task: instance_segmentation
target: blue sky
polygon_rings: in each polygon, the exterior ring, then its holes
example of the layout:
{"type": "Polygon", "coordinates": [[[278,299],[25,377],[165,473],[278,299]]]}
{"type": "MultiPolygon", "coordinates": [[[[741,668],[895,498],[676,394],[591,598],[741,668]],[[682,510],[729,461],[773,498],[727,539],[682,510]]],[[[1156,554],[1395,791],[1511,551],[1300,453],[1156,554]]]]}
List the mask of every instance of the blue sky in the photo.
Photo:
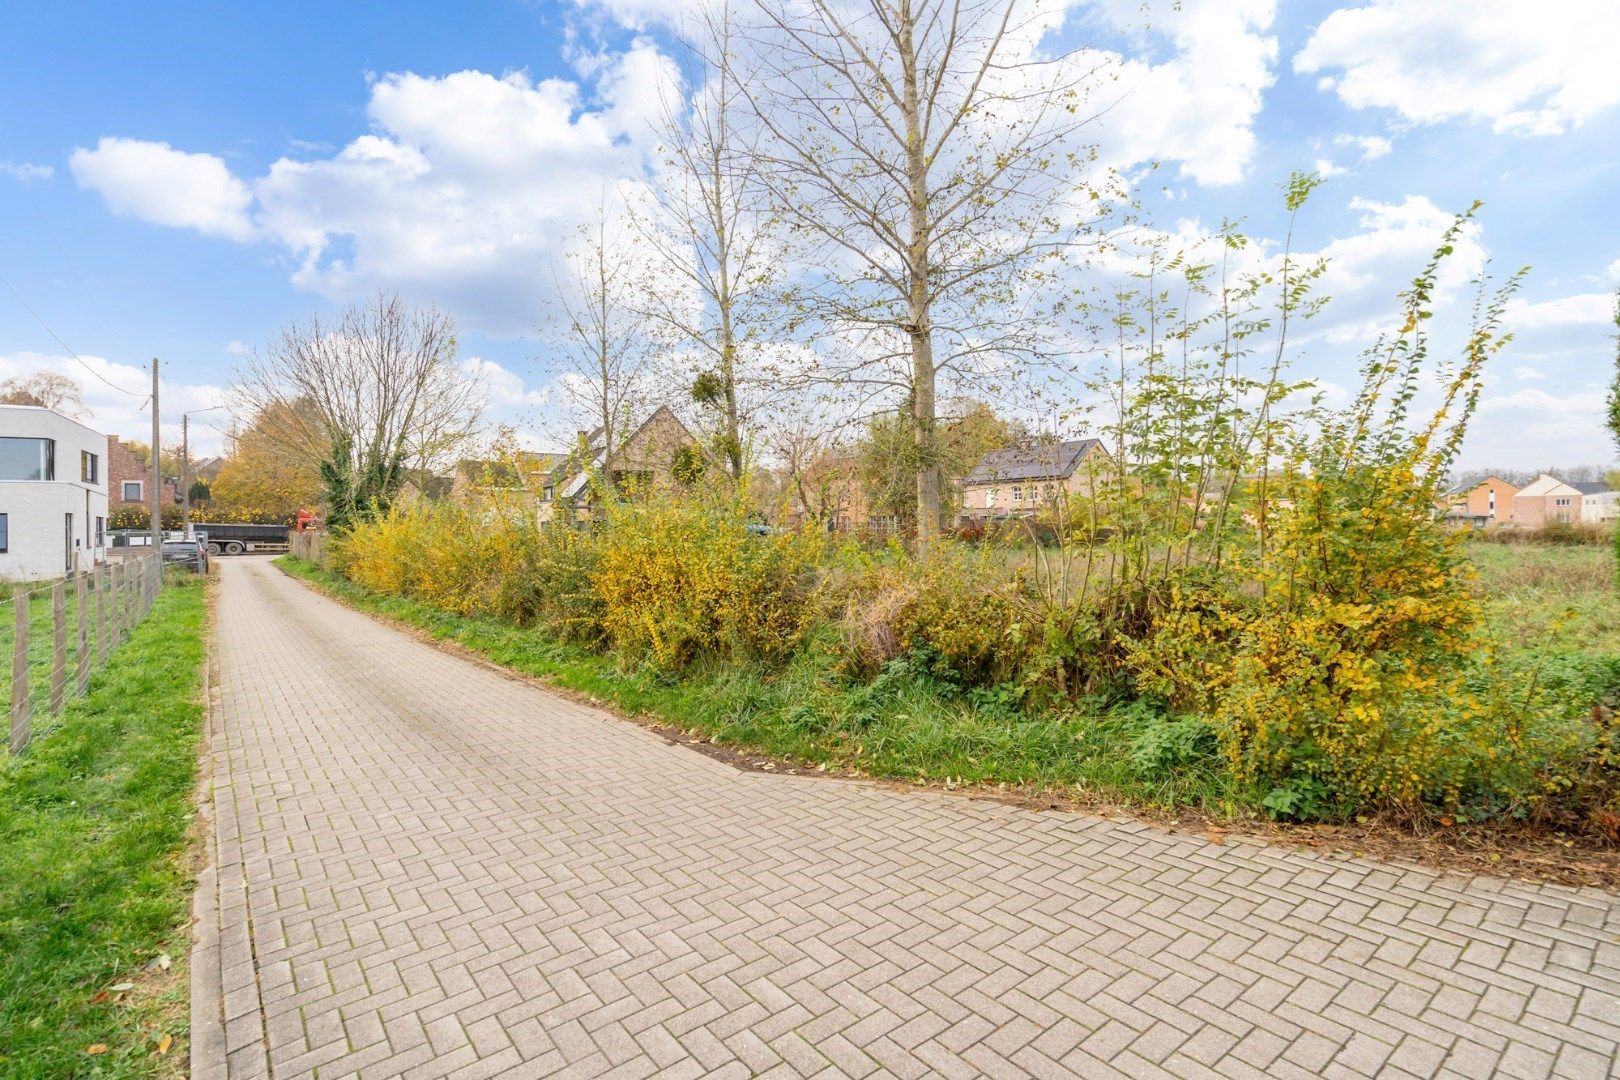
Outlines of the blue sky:
{"type": "MultiPolygon", "coordinates": [[[[468,3],[12,5],[0,36],[0,272],[63,340],[111,383],[139,392],[144,358],[162,356],[172,410],[217,404],[243,348],[264,342],[285,322],[383,285],[447,306],[460,320],[464,354],[484,361],[497,418],[526,423],[546,408],[548,376],[532,326],[542,311],[548,253],[596,176],[636,171],[648,104],[670,71],[663,22],[684,6],[672,0],[468,3]]],[[[1190,235],[1236,216],[1263,242],[1279,236],[1277,186],[1292,169],[1322,168],[1331,175],[1302,218],[1297,246],[1331,256],[1334,303],[1306,347],[1308,372],[1332,386],[1350,378],[1350,359],[1453,212],[1479,197],[1487,204],[1460,262],[1535,269],[1512,317],[1519,338],[1498,361],[1464,464],[1522,468],[1615,460],[1597,414],[1613,357],[1605,311],[1620,268],[1620,83],[1611,74],[1620,17],[1606,0],[1453,4],[1438,0],[1274,4],[1266,0],[1104,0],[1089,4],[1041,0],[1059,25],[1046,45],[1111,51],[1128,92],[1098,134],[1105,157],[1136,177],[1160,228],[1190,235]]],[[[137,401],[88,376],[6,290],[0,288],[0,376],[48,366],[83,376],[98,426],[136,436],[145,429],[137,401]]],[[[206,450],[220,435],[197,428],[206,450]]]]}

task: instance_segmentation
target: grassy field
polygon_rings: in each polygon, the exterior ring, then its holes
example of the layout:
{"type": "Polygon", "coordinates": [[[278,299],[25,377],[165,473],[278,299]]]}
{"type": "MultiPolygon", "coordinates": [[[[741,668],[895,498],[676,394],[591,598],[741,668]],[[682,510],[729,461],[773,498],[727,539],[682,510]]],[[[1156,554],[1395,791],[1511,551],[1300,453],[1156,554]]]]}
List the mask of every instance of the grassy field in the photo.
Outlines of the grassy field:
{"type": "Polygon", "coordinates": [[[0,1075],[11,1078],[183,1075],[188,1002],[185,957],[191,874],[188,855],[201,718],[205,590],[199,579],[182,579],[162,592],[153,610],[92,683],[89,695],[71,704],[48,736],[37,740],[21,758],[0,764],[0,1075]]]}

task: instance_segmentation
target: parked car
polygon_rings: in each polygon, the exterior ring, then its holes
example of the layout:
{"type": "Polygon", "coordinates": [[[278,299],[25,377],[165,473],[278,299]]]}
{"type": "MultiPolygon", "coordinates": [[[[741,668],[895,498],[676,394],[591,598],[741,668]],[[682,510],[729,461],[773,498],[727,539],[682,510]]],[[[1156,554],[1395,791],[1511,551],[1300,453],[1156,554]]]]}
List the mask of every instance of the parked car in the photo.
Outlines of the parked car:
{"type": "Polygon", "coordinates": [[[173,540],[162,543],[161,553],[164,563],[183,566],[199,574],[206,573],[208,568],[208,553],[204,545],[197,541],[173,540]]]}

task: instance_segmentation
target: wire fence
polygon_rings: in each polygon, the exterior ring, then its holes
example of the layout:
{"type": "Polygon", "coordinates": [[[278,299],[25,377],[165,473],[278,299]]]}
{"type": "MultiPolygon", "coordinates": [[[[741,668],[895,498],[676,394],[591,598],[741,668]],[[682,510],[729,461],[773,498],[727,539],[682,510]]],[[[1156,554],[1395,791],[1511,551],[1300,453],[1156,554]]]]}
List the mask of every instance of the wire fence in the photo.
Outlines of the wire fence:
{"type": "Polygon", "coordinates": [[[150,609],[162,584],[162,559],[154,554],[121,558],[90,571],[49,583],[18,586],[8,598],[0,599],[0,647],[11,651],[11,663],[5,691],[10,704],[9,747],[13,755],[23,752],[42,722],[60,715],[68,702],[86,693],[91,674],[102,666],[150,609]]]}

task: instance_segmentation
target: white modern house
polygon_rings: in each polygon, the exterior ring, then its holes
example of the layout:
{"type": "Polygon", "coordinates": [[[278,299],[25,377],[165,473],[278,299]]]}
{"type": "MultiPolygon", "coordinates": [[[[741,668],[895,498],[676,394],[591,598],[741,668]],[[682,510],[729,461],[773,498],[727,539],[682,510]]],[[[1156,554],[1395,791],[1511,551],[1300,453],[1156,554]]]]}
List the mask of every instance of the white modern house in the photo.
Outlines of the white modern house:
{"type": "Polygon", "coordinates": [[[76,567],[90,568],[106,559],[105,535],[108,506],[104,456],[108,444],[106,436],[70,418],[39,406],[0,405],[0,581],[18,582],[44,580],[65,576],[76,567]]]}

